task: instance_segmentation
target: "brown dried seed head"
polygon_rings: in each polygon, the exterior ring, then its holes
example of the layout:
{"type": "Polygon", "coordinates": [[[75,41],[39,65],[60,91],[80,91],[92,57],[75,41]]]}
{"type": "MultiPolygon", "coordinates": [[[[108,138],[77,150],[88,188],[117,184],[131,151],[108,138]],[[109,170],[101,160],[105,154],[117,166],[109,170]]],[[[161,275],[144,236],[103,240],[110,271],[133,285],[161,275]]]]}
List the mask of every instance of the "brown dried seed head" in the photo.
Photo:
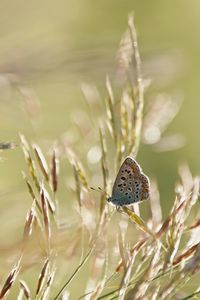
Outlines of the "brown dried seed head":
{"type": "Polygon", "coordinates": [[[31,235],[32,231],[32,226],[34,221],[35,215],[34,209],[32,208],[28,211],[25,224],[24,229],[23,239],[24,241],[31,235]]]}
{"type": "Polygon", "coordinates": [[[192,255],[193,255],[197,248],[199,247],[200,243],[199,243],[195,245],[190,248],[182,254],[176,258],[173,262],[173,264],[174,266],[178,264],[182,261],[187,259],[188,258],[192,255]]]}
{"type": "Polygon", "coordinates": [[[46,279],[49,263],[49,259],[46,259],[45,263],[44,263],[43,267],[39,276],[38,283],[36,291],[36,295],[38,295],[42,288],[44,283],[45,277],[46,279]]]}
{"type": "Polygon", "coordinates": [[[45,188],[43,187],[44,196],[46,199],[48,206],[49,209],[52,214],[54,214],[56,209],[55,204],[51,198],[49,194],[45,188]]]}
{"type": "Polygon", "coordinates": [[[38,145],[33,144],[33,147],[36,158],[39,166],[43,175],[47,182],[49,179],[49,172],[47,163],[43,154],[41,150],[38,145]]]}
{"type": "Polygon", "coordinates": [[[26,299],[30,299],[31,298],[30,291],[27,285],[24,281],[20,280],[20,287],[23,291],[23,293],[26,298],[26,299]]]}
{"type": "Polygon", "coordinates": [[[51,161],[51,181],[52,187],[54,194],[57,190],[58,182],[58,159],[56,158],[56,154],[54,149],[51,161]]]}
{"type": "Polygon", "coordinates": [[[50,222],[48,210],[48,207],[46,198],[45,198],[43,189],[41,189],[41,199],[42,209],[43,219],[47,240],[49,240],[51,235],[50,222]]]}
{"type": "Polygon", "coordinates": [[[171,216],[167,217],[167,218],[162,225],[160,229],[156,234],[157,239],[158,238],[162,236],[167,230],[169,227],[171,220],[171,216]]]}
{"type": "Polygon", "coordinates": [[[8,293],[15,281],[19,272],[20,268],[20,264],[21,258],[11,271],[8,276],[6,280],[0,293],[0,299],[4,299],[5,295],[8,293]]]}
{"type": "MultiPolygon", "coordinates": [[[[142,247],[147,242],[148,238],[145,238],[135,244],[133,248],[131,250],[131,255],[134,255],[138,253],[142,247]]],[[[115,272],[119,272],[122,266],[123,266],[122,262],[120,262],[117,266],[115,270],[115,272]]]]}
{"type": "Polygon", "coordinates": [[[200,227],[200,220],[199,218],[196,222],[189,226],[189,229],[193,229],[198,227],[199,225],[200,227]]]}
{"type": "Polygon", "coordinates": [[[24,135],[23,134],[19,134],[20,137],[23,150],[30,151],[30,148],[28,143],[24,135]]]}

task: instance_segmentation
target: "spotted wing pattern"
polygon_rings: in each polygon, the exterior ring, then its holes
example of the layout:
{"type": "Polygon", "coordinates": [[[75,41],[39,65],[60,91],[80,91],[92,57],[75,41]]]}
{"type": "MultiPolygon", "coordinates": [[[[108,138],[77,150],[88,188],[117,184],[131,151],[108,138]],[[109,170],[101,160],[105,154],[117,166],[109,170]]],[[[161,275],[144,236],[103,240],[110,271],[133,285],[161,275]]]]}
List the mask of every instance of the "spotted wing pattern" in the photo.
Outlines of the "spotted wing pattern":
{"type": "Polygon", "coordinates": [[[149,181],[147,176],[143,174],[141,169],[139,165],[135,160],[130,157],[127,157],[120,168],[113,186],[112,195],[109,201],[118,206],[128,205],[134,203],[144,200],[149,198],[149,181]]]}

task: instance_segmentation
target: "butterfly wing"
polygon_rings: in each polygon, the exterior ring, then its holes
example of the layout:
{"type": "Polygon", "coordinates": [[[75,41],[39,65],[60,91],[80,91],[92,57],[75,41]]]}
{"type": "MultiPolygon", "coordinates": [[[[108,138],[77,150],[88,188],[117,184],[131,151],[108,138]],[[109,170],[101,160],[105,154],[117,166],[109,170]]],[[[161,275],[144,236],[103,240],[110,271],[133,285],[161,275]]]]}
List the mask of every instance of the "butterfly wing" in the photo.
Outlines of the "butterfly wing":
{"type": "Polygon", "coordinates": [[[120,168],[113,186],[111,201],[113,204],[121,206],[123,205],[127,205],[147,199],[149,196],[149,181],[146,175],[143,174],[141,169],[139,165],[135,160],[130,157],[127,157],[124,161],[120,168]]]}

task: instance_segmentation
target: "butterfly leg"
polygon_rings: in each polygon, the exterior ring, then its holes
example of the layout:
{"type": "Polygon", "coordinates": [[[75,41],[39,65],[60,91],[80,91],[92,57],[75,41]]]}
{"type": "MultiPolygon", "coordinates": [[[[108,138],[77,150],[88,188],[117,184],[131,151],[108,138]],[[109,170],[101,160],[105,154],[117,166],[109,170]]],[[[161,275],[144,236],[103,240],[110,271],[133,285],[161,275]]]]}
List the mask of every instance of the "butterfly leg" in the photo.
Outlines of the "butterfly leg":
{"type": "Polygon", "coordinates": [[[117,212],[122,212],[122,209],[120,205],[116,205],[116,208],[117,212]]]}
{"type": "Polygon", "coordinates": [[[130,205],[129,207],[132,212],[135,213],[135,210],[133,205],[130,205]]]}

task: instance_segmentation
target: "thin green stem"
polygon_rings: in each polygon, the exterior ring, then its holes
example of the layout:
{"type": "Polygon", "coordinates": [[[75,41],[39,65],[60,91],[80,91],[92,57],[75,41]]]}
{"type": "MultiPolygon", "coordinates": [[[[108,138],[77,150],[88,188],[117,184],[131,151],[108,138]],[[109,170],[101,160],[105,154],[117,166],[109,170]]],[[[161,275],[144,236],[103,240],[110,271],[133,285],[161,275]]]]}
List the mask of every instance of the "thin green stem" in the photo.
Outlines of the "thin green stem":
{"type": "Polygon", "coordinates": [[[182,300],[186,300],[190,299],[194,296],[200,294],[200,290],[197,291],[191,294],[186,297],[179,299],[182,300]]]}
{"type": "Polygon", "coordinates": [[[60,290],[57,294],[53,299],[54,300],[58,299],[58,298],[61,294],[63,291],[67,286],[73,279],[77,274],[78,272],[87,261],[92,252],[94,248],[93,246],[88,252],[84,258],[78,266],[70,277],[60,290]]]}

